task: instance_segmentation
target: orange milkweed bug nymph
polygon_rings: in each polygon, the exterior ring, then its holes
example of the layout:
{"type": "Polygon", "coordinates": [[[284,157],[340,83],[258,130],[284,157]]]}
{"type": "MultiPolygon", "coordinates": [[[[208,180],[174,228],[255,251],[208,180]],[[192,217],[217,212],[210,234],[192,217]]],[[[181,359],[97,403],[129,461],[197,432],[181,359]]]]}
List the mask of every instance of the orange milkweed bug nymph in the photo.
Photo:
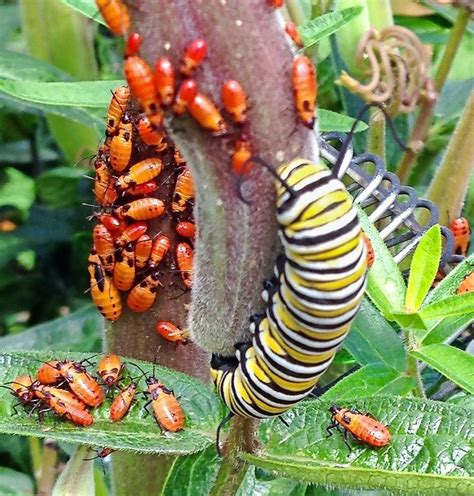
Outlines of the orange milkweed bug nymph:
{"type": "Polygon", "coordinates": [[[194,79],[188,79],[183,81],[178,89],[176,96],[175,101],[172,108],[174,113],[178,115],[182,115],[186,110],[190,102],[194,99],[197,94],[198,90],[198,85],[194,79]]]}
{"type": "Polygon", "coordinates": [[[93,230],[93,242],[97,253],[107,274],[110,275],[113,270],[115,262],[115,245],[113,236],[103,224],[97,224],[93,230]]]}
{"type": "Polygon", "coordinates": [[[77,425],[84,427],[88,427],[94,423],[94,419],[90,412],[86,409],[76,405],[77,400],[74,399],[74,395],[67,391],[46,386],[42,386],[40,394],[42,396],[41,400],[47,404],[54,412],[77,425]]]}
{"type": "Polygon", "coordinates": [[[110,387],[116,384],[119,380],[122,372],[125,366],[122,362],[119,356],[115,354],[107,354],[98,361],[97,367],[98,375],[102,380],[106,387],[110,387]]]}
{"type": "Polygon", "coordinates": [[[289,21],[285,23],[285,31],[298,48],[303,48],[303,45],[304,46],[299,33],[296,26],[293,22],[289,21]]]}
{"type": "Polygon", "coordinates": [[[131,57],[137,54],[143,42],[143,40],[142,36],[138,33],[134,32],[129,35],[127,41],[125,49],[125,55],[124,53],[125,58],[130,57],[131,57]]]}
{"type": "Polygon", "coordinates": [[[87,372],[83,366],[78,363],[70,361],[61,361],[56,367],[67,382],[71,390],[77,397],[80,400],[89,406],[96,407],[100,405],[105,399],[105,393],[96,380],[87,372]]]}
{"type": "Polygon", "coordinates": [[[152,273],[135,286],[133,288],[130,292],[127,299],[127,304],[130,310],[138,313],[147,311],[152,307],[156,300],[158,286],[162,284],[159,280],[158,274],[152,273]]]}
{"type": "Polygon", "coordinates": [[[189,289],[192,287],[193,279],[193,250],[189,244],[184,242],[178,244],[176,248],[176,261],[178,265],[184,285],[189,289]]]}
{"type": "Polygon", "coordinates": [[[370,268],[373,264],[375,260],[375,252],[373,246],[369,237],[364,233],[363,234],[363,238],[366,245],[367,251],[367,267],[370,268]]]}
{"type": "Polygon", "coordinates": [[[242,134],[240,139],[236,140],[234,146],[234,151],[232,155],[231,164],[232,171],[238,176],[245,176],[249,174],[251,170],[253,165],[250,159],[251,159],[253,151],[251,142],[249,138],[246,134],[242,134]]]}
{"type": "Polygon", "coordinates": [[[136,364],[134,364],[142,373],[145,378],[148,390],[146,394],[151,396],[150,400],[144,405],[145,410],[151,404],[155,419],[160,427],[166,431],[175,432],[183,429],[185,424],[185,414],[178,400],[171,391],[155,377],[154,372],[152,376],[147,377],[145,372],[136,364]]]}
{"type": "Polygon", "coordinates": [[[132,381],[129,386],[122,390],[115,398],[112,403],[110,407],[109,413],[109,417],[112,422],[117,422],[123,419],[130,409],[133,401],[137,392],[138,384],[132,381]]]}
{"type": "Polygon", "coordinates": [[[314,128],[315,116],[315,111],[317,92],[317,87],[315,71],[312,61],[307,56],[298,56],[293,60],[292,81],[296,110],[301,121],[310,129],[314,128]]]}
{"type": "Polygon", "coordinates": [[[205,129],[212,131],[215,136],[220,136],[228,132],[227,125],[222,115],[212,100],[208,97],[200,93],[197,93],[193,100],[188,105],[188,110],[192,117],[205,129]]]}
{"type": "Polygon", "coordinates": [[[152,124],[149,118],[145,115],[141,117],[138,122],[138,131],[141,139],[148,145],[157,147],[155,151],[160,152],[167,148],[166,135],[164,131],[163,125],[163,121],[160,123],[158,120],[159,115],[161,115],[164,121],[164,114],[158,114],[154,121],[154,124],[152,124]]]}
{"type": "Polygon", "coordinates": [[[161,262],[164,258],[170,249],[171,245],[171,241],[169,237],[165,235],[158,235],[153,241],[152,247],[150,255],[148,262],[148,268],[152,270],[156,269],[161,262]]]}
{"type": "Polygon", "coordinates": [[[115,243],[117,247],[122,247],[139,239],[143,235],[147,233],[148,227],[146,223],[142,222],[134,222],[126,227],[118,237],[116,238],[115,243]]]}
{"type": "Polygon", "coordinates": [[[155,198],[143,198],[125,204],[119,207],[117,207],[115,211],[119,217],[135,220],[149,220],[161,216],[165,210],[165,206],[162,200],[155,198]]]}
{"type": "Polygon", "coordinates": [[[114,204],[118,197],[118,193],[113,185],[113,179],[109,168],[104,160],[100,158],[97,158],[94,164],[96,175],[94,186],[94,192],[97,203],[101,206],[110,206],[114,204]]]}
{"type": "Polygon", "coordinates": [[[175,71],[172,63],[168,57],[160,57],[155,64],[155,86],[159,96],[161,104],[168,107],[173,102],[175,87],[175,71]]]}
{"type": "Polygon", "coordinates": [[[116,288],[122,291],[128,291],[133,285],[136,273],[135,262],[135,251],[132,243],[127,245],[120,251],[118,259],[115,264],[113,272],[113,281],[116,288]]]}
{"type": "Polygon", "coordinates": [[[133,196],[148,196],[158,190],[159,184],[154,180],[153,180],[137,185],[128,187],[124,192],[126,195],[133,196]]]}
{"type": "Polygon", "coordinates": [[[149,235],[145,234],[140,236],[137,241],[135,245],[135,262],[137,269],[143,269],[147,264],[151,254],[153,241],[149,235]]]}
{"type": "Polygon", "coordinates": [[[124,66],[124,73],[132,94],[138,101],[140,106],[144,111],[154,126],[161,126],[163,121],[163,112],[160,106],[160,102],[155,90],[154,77],[152,69],[146,62],[137,55],[125,57],[124,66]]]}
{"type": "Polygon", "coordinates": [[[195,40],[186,46],[184,56],[181,63],[180,68],[180,72],[184,75],[188,77],[192,76],[195,70],[202,62],[206,58],[207,54],[207,43],[204,39],[200,38],[195,40]]]}
{"type": "Polygon", "coordinates": [[[131,186],[139,185],[147,182],[157,177],[163,169],[163,163],[161,159],[157,158],[148,158],[137,163],[130,167],[127,173],[117,179],[116,184],[116,188],[120,190],[124,190],[131,186]]]}
{"type": "Polygon", "coordinates": [[[133,138],[133,124],[130,120],[128,114],[124,114],[121,121],[116,135],[111,139],[110,150],[110,163],[113,169],[118,172],[125,170],[129,163],[131,157],[133,146],[132,140],[133,138]]]}
{"type": "Polygon", "coordinates": [[[189,169],[184,169],[180,174],[177,179],[174,191],[172,205],[172,211],[175,213],[183,212],[186,207],[186,203],[194,198],[194,184],[193,180],[192,175],[189,169]]]}
{"type": "Polygon", "coordinates": [[[234,80],[228,80],[223,83],[221,95],[224,107],[231,116],[234,121],[239,124],[243,124],[247,119],[246,113],[248,108],[247,96],[240,83],[234,80]]]}
{"type": "Polygon", "coordinates": [[[166,340],[171,342],[175,342],[185,344],[188,342],[189,336],[189,331],[186,329],[180,329],[172,323],[167,321],[161,321],[156,323],[155,329],[158,334],[166,340]]]}
{"type": "Polygon", "coordinates": [[[55,384],[59,382],[63,379],[58,366],[60,362],[59,360],[55,360],[44,363],[38,370],[37,373],[37,378],[40,383],[46,385],[55,384]]]}
{"type": "Polygon", "coordinates": [[[97,7],[109,28],[115,36],[124,36],[129,32],[131,21],[128,8],[122,0],[96,0],[97,7]]]}
{"type": "Polygon", "coordinates": [[[474,291],[474,272],[472,272],[472,273],[466,276],[459,286],[457,290],[457,294],[460,294],[474,291]]]}
{"type": "Polygon", "coordinates": [[[113,92],[111,100],[108,108],[106,126],[106,137],[112,137],[117,131],[130,97],[130,89],[126,86],[120,86],[113,92]]]}
{"type": "Polygon", "coordinates": [[[354,408],[350,409],[345,408],[341,408],[333,404],[329,410],[331,414],[332,424],[327,427],[328,437],[332,435],[332,430],[336,427],[339,431],[341,426],[344,430],[344,443],[351,449],[347,441],[347,433],[349,432],[357,439],[372,447],[382,447],[388,445],[391,440],[391,435],[386,426],[381,423],[369,414],[365,414],[354,408]]]}
{"type": "Polygon", "coordinates": [[[194,223],[189,221],[180,221],[176,226],[176,230],[179,235],[187,238],[194,239],[195,235],[195,231],[196,231],[194,223]]]}
{"type": "Polygon", "coordinates": [[[455,247],[454,248],[454,253],[458,255],[467,256],[470,244],[470,236],[471,232],[468,220],[464,217],[460,217],[451,221],[450,228],[454,236],[455,247]]]}
{"type": "Polygon", "coordinates": [[[111,321],[115,321],[120,317],[122,310],[122,306],[119,293],[112,280],[107,274],[103,266],[95,249],[93,249],[89,255],[88,266],[88,270],[90,277],[90,289],[92,298],[100,313],[107,319],[111,321]]]}

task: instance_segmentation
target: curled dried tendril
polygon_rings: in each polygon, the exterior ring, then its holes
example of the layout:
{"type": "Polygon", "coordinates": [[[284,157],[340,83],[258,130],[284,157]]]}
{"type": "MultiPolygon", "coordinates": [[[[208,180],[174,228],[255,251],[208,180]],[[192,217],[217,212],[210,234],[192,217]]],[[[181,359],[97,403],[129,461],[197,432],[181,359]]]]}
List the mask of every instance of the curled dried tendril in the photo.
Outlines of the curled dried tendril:
{"type": "Polygon", "coordinates": [[[431,55],[428,50],[414,33],[407,29],[399,26],[392,26],[379,31],[372,27],[363,35],[359,43],[356,54],[356,64],[363,69],[364,73],[372,78],[365,85],[343,71],[337,82],[351,91],[358,94],[368,103],[378,102],[387,106],[388,112],[392,115],[413,112],[421,97],[435,100],[436,96],[429,74],[431,55]]]}

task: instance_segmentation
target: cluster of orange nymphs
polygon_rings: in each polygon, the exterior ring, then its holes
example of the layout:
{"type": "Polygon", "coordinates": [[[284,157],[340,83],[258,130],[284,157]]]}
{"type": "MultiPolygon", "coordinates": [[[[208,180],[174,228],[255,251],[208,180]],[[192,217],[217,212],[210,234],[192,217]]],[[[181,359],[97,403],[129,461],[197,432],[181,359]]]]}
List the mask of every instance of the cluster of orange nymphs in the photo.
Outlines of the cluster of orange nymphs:
{"type": "MultiPolygon", "coordinates": [[[[138,382],[130,378],[128,386],[119,388],[125,366],[117,355],[110,354],[102,357],[97,364],[97,378],[91,375],[84,365],[87,360],[81,362],[53,360],[44,363],[39,367],[35,379],[29,375],[18,376],[10,385],[11,392],[25,408],[30,409],[30,415],[36,410],[40,416],[49,411],[79,426],[88,427],[95,422],[90,409],[99,407],[106,399],[105,390],[119,389],[119,393],[114,397],[109,409],[109,417],[112,422],[119,422],[126,416],[133,404],[138,388],[138,382]]],[[[181,406],[171,391],[153,376],[145,377],[148,390],[143,393],[149,395],[154,416],[161,429],[173,432],[183,429],[185,422],[185,416],[181,406]]],[[[140,370],[139,365],[130,363],[140,370]]]]}

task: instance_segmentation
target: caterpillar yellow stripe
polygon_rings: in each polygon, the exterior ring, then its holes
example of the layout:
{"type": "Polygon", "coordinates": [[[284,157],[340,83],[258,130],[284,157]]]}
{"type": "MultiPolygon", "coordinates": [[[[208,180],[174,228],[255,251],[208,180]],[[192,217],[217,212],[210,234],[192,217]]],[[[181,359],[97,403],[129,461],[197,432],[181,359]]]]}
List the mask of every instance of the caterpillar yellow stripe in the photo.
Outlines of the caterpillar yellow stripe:
{"type": "Polygon", "coordinates": [[[211,376],[222,399],[234,414],[245,417],[265,418],[282,414],[308,395],[329,366],[342,343],[360,306],[366,285],[367,255],[356,211],[350,195],[343,184],[323,164],[316,164],[304,159],[296,159],[278,168],[277,175],[282,180],[276,180],[277,200],[277,218],[284,254],[275,267],[274,275],[263,295],[268,304],[265,314],[254,318],[250,328],[252,339],[249,343],[237,343],[235,357],[224,357],[213,355],[211,363],[211,376]]]}

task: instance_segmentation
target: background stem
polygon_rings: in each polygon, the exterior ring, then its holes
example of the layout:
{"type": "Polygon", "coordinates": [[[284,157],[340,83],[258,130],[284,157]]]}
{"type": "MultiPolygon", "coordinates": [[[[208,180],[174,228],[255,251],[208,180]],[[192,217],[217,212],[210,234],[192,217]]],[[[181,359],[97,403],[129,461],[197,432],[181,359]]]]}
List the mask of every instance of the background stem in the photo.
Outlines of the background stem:
{"type": "MultiPolygon", "coordinates": [[[[432,119],[434,107],[436,103],[434,99],[427,97],[423,101],[408,144],[410,148],[403,157],[398,170],[398,175],[402,183],[407,182],[411,171],[415,163],[416,156],[423,149],[425,140],[427,138],[432,119]]],[[[439,94],[443,87],[466,29],[467,24],[469,17],[468,11],[460,8],[458,16],[454,25],[439,67],[434,79],[434,89],[439,94]]]]}
{"type": "Polygon", "coordinates": [[[451,220],[460,216],[474,165],[472,146],[474,138],[474,92],[472,92],[461,117],[455,129],[441,164],[437,169],[434,177],[428,189],[426,197],[438,205],[440,213],[440,223],[447,225],[451,220]]]}

